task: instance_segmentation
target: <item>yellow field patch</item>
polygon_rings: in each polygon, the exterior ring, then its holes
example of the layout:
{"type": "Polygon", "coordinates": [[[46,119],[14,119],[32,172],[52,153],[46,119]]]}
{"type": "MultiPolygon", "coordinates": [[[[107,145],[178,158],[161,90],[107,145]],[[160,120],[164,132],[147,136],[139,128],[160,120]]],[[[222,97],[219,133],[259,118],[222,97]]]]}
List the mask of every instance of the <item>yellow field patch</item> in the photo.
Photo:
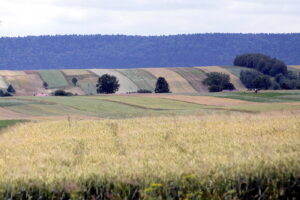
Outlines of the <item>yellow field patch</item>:
{"type": "Polygon", "coordinates": [[[89,70],[91,71],[99,76],[101,76],[105,74],[107,74],[111,75],[116,76],[119,81],[120,85],[120,87],[118,91],[116,92],[120,94],[120,93],[135,92],[138,90],[138,87],[129,79],[125,76],[119,72],[115,70],[105,69],[93,69],[89,70]]]}
{"type": "Polygon", "coordinates": [[[0,76],[0,88],[7,88],[8,87],[3,77],[0,76]]]}
{"type": "Polygon", "coordinates": [[[213,72],[217,72],[224,73],[230,76],[230,82],[234,85],[237,90],[246,90],[245,86],[242,83],[239,78],[231,73],[225,69],[221,67],[217,66],[210,66],[206,67],[195,67],[200,69],[207,73],[213,72]]]}
{"type": "Polygon", "coordinates": [[[173,93],[197,93],[197,92],[188,82],[188,81],[181,76],[175,72],[171,70],[164,68],[144,68],[143,70],[147,71],[154,75],[156,77],[164,77],[168,83],[171,91],[173,93]]]}
{"type": "Polygon", "coordinates": [[[12,71],[8,70],[0,70],[0,76],[20,76],[25,75],[27,74],[23,71],[14,71],[10,70],[12,71]]]}
{"type": "Polygon", "coordinates": [[[36,93],[40,91],[41,88],[36,87],[33,82],[28,75],[24,75],[26,76],[6,76],[5,78],[7,83],[12,85],[16,91],[16,94],[19,95],[32,96],[36,93]]]}
{"type": "Polygon", "coordinates": [[[92,74],[87,70],[76,69],[74,70],[62,70],[63,73],[67,76],[74,76],[87,75],[92,74]]]}
{"type": "Polygon", "coordinates": [[[295,69],[299,69],[300,71],[300,65],[290,65],[292,66],[287,66],[295,69]]]}

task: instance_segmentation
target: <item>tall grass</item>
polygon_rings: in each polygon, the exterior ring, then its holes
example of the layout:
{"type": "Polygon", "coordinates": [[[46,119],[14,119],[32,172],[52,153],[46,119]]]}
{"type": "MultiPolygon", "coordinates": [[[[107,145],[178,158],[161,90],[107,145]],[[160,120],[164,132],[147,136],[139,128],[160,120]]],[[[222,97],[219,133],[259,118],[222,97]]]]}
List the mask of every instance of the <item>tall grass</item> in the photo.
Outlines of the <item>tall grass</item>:
{"type": "Polygon", "coordinates": [[[176,116],[151,118],[151,117],[121,120],[85,121],[57,121],[20,124],[0,136],[0,198],[22,197],[67,198],[89,198],[116,199],[120,198],[147,199],[166,199],[197,198],[211,199],[259,197],[277,198],[281,195],[297,195],[296,190],[300,183],[300,116],[296,114],[230,114],[182,117],[176,116]]]}

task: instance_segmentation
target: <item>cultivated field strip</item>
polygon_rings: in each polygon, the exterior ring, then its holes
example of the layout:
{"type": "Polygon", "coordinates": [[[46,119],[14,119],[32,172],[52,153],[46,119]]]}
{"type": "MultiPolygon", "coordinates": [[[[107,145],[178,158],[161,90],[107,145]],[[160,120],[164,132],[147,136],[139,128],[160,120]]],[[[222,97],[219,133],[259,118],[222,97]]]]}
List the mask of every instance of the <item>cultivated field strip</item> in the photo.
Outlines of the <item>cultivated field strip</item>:
{"type": "Polygon", "coordinates": [[[144,89],[152,91],[154,91],[157,78],[150,73],[144,70],[140,69],[119,69],[118,71],[134,82],[136,86],[140,89],[144,89]]]}
{"type": "Polygon", "coordinates": [[[144,70],[149,72],[155,76],[156,78],[160,77],[164,77],[167,81],[170,87],[171,92],[174,93],[197,93],[197,91],[190,85],[188,81],[181,76],[175,72],[169,69],[165,68],[144,68],[144,70]]]}
{"type": "Polygon", "coordinates": [[[202,83],[203,81],[206,77],[205,73],[199,69],[195,68],[170,68],[170,70],[174,71],[179,74],[190,83],[191,86],[197,91],[201,93],[206,92],[208,92],[208,90],[206,86],[202,83]]]}
{"type": "Polygon", "coordinates": [[[69,85],[67,81],[61,71],[55,70],[40,70],[38,72],[43,80],[43,81],[47,82],[48,86],[50,89],[54,88],[65,87],[69,85]]]}
{"type": "Polygon", "coordinates": [[[0,89],[6,89],[8,86],[3,77],[1,75],[0,77],[0,89]]]}
{"type": "Polygon", "coordinates": [[[0,70],[0,76],[23,76],[27,74],[23,71],[16,71],[10,70],[12,71],[8,70],[0,70]]]}
{"type": "Polygon", "coordinates": [[[60,70],[67,76],[74,76],[87,75],[91,74],[88,70],[78,69],[69,69],[71,70],[67,69],[69,70],[60,70]]]}
{"type": "Polygon", "coordinates": [[[116,70],[104,69],[90,69],[90,71],[98,75],[99,76],[103,76],[101,75],[107,74],[115,76],[118,78],[120,85],[120,87],[117,93],[122,94],[129,92],[135,92],[139,89],[138,88],[131,80],[121,73],[116,70]]]}
{"type": "Polygon", "coordinates": [[[164,94],[156,96],[156,98],[162,98],[175,100],[185,102],[194,103],[203,105],[222,106],[239,105],[243,106],[244,105],[248,105],[257,104],[257,103],[246,101],[239,100],[235,99],[228,99],[218,97],[206,96],[197,96],[179,95],[162,95],[164,94]]]}
{"type": "Polygon", "coordinates": [[[246,90],[245,86],[242,83],[238,77],[231,73],[227,70],[221,67],[217,66],[211,66],[207,67],[196,67],[202,70],[207,73],[214,72],[219,72],[227,74],[230,76],[230,80],[233,85],[234,85],[237,90],[246,90]]]}

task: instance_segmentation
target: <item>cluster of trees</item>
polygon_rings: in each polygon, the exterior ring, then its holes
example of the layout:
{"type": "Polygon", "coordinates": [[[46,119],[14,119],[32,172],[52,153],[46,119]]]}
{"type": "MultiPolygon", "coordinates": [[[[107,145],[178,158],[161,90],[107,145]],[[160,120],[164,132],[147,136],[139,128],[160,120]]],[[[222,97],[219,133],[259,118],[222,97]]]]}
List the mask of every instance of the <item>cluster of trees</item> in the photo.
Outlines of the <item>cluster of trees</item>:
{"type": "Polygon", "coordinates": [[[238,66],[242,66],[255,69],[266,75],[275,76],[278,74],[282,74],[286,75],[287,73],[287,65],[282,61],[275,58],[272,58],[266,55],[260,54],[243,54],[238,56],[237,56],[234,61],[234,65],[238,66]]]}
{"type": "Polygon", "coordinates": [[[7,91],[4,91],[0,89],[0,97],[5,97],[14,96],[12,95],[16,92],[12,85],[9,85],[7,89],[5,90],[7,91]]]}
{"type": "Polygon", "coordinates": [[[146,67],[166,67],[179,66],[186,67],[204,65],[231,65],[234,57],[240,52],[257,52],[274,56],[283,60],[288,64],[296,64],[300,63],[300,34],[192,34],[190,35],[158,36],[135,36],[113,35],[77,35],[43,36],[14,37],[10,38],[6,37],[0,38],[0,69],[14,69],[18,70],[33,69],[38,69],[96,68],[136,68],[141,66],[146,67]]]}
{"type": "Polygon", "coordinates": [[[245,86],[250,89],[272,89],[276,90],[277,89],[300,89],[300,74],[298,75],[291,71],[288,71],[286,64],[282,61],[262,54],[244,54],[236,57],[234,61],[234,65],[238,66],[242,66],[247,67],[252,69],[250,70],[242,70],[240,74],[240,79],[245,86]]]}
{"type": "Polygon", "coordinates": [[[230,76],[226,74],[218,72],[212,72],[207,74],[207,78],[203,81],[203,84],[208,86],[210,92],[219,92],[225,90],[233,90],[235,89],[234,85],[230,82],[230,76]]]}

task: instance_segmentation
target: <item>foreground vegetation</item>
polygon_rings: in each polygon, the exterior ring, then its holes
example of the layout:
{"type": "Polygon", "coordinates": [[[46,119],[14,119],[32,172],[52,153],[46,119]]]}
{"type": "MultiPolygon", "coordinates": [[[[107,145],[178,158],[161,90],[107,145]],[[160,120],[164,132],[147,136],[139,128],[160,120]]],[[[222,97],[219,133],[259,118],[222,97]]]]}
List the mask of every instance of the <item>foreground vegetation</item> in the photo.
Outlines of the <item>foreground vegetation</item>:
{"type": "Polygon", "coordinates": [[[217,115],[212,114],[208,115],[202,114],[186,117],[175,116],[165,117],[150,117],[116,120],[86,121],[75,121],[69,120],[19,124],[0,135],[0,199],[109,199],[243,199],[258,199],[299,198],[300,162],[300,145],[299,141],[300,133],[300,115],[295,113],[257,114],[226,113],[217,115]]]}

